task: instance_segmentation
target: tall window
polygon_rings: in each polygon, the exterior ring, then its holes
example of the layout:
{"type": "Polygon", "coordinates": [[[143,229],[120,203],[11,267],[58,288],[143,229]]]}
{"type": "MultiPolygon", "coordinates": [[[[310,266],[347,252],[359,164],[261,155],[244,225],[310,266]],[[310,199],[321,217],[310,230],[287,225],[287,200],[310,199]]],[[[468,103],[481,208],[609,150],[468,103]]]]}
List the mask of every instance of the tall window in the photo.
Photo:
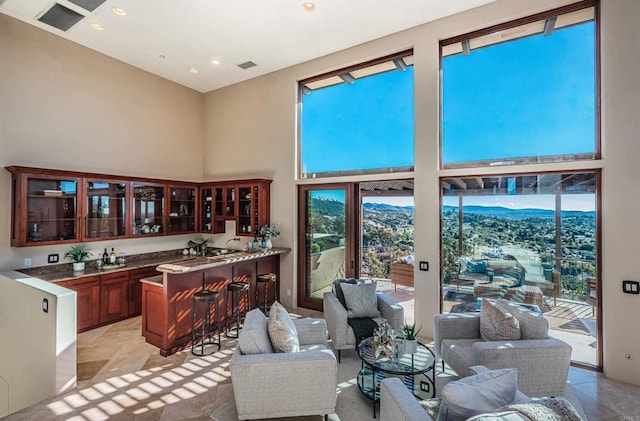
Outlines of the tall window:
{"type": "Polygon", "coordinates": [[[442,168],[451,168],[588,159],[598,158],[596,64],[596,27],[594,21],[594,7],[582,2],[579,6],[559,9],[557,14],[541,14],[515,23],[501,25],[441,42],[442,81],[442,168]]]}
{"type": "Polygon", "coordinates": [[[414,155],[413,58],[411,50],[306,80],[299,82],[301,111],[300,116],[300,178],[327,177],[354,174],[365,174],[413,171],[414,155]]]}

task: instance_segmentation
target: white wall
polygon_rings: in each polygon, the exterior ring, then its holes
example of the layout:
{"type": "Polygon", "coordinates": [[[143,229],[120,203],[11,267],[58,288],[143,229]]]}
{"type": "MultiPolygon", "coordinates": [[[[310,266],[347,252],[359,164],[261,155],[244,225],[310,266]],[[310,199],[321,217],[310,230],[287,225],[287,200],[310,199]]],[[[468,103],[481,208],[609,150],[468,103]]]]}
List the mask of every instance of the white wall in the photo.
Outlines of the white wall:
{"type": "MultiPolygon", "coordinates": [[[[5,272],[0,275],[0,337],[2,341],[0,348],[0,376],[6,383],[5,387],[0,386],[0,392],[4,390],[9,393],[5,400],[8,404],[5,413],[0,412],[1,417],[55,395],[74,389],[77,381],[76,368],[76,292],[15,272],[5,272]],[[43,299],[48,299],[48,313],[42,310],[43,299]]],[[[0,404],[1,411],[4,405],[0,404]]]]}
{"type": "MultiPolygon", "coordinates": [[[[282,261],[282,288],[296,290],[296,186],[314,181],[296,179],[296,81],[314,75],[413,47],[415,60],[415,250],[416,260],[429,260],[432,269],[428,272],[415,272],[416,319],[425,334],[432,334],[432,318],[439,310],[439,177],[477,174],[478,170],[438,171],[439,133],[439,71],[438,40],[571,3],[566,1],[521,2],[502,0],[488,5],[236,85],[206,94],[205,107],[206,140],[205,153],[205,174],[248,174],[273,178],[272,191],[272,220],[284,233],[274,244],[293,247],[294,251],[282,261]]],[[[640,237],[640,226],[636,221],[640,204],[634,195],[639,179],[640,146],[635,136],[639,131],[637,113],[640,103],[638,88],[640,32],[637,23],[640,19],[640,4],[635,0],[602,1],[602,82],[603,160],[596,162],[550,164],[486,169],[487,173],[603,168],[603,297],[605,333],[605,372],[609,377],[640,385],[640,330],[632,329],[629,321],[640,317],[640,298],[621,294],[620,287],[621,279],[639,279],[640,274],[635,263],[636,239],[640,237]],[[633,361],[623,360],[623,354],[636,355],[633,361]]],[[[281,298],[288,305],[296,304],[294,295],[281,298]]]]}
{"type": "MultiPolygon", "coordinates": [[[[204,146],[203,99],[202,94],[113,59],[0,13],[0,166],[18,165],[191,181],[202,181],[202,151],[204,146]]],[[[62,256],[69,246],[10,247],[11,191],[10,173],[0,168],[0,268],[11,269],[24,267],[24,258],[30,257],[34,266],[46,265],[46,254],[58,253],[62,256]]],[[[128,254],[184,247],[190,237],[180,236],[154,239],[92,243],[89,248],[102,252],[101,247],[113,247],[128,254]]]]}

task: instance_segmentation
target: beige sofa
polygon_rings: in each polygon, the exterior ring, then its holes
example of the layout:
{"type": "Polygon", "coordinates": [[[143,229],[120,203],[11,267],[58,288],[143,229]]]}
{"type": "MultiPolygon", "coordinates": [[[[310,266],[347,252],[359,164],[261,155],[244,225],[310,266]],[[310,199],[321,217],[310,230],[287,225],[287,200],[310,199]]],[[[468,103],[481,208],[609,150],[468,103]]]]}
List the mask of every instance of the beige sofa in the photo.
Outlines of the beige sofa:
{"type": "Polygon", "coordinates": [[[310,318],[293,320],[297,332],[301,351],[288,353],[278,353],[268,352],[271,348],[267,327],[266,316],[258,309],[248,312],[235,350],[230,362],[231,378],[239,420],[331,414],[335,412],[336,403],[337,365],[333,352],[327,348],[327,328],[324,319],[310,318]],[[243,355],[241,346],[250,336],[262,353],[243,355]]]}
{"type": "Polygon", "coordinates": [[[434,350],[458,375],[465,377],[472,374],[468,369],[472,366],[482,365],[490,369],[513,368],[518,369],[518,389],[530,397],[551,396],[563,396],[566,385],[571,358],[572,347],[561,340],[549,337],[545,339],[533,339],[509,341],[485,341],[480,338],[480,313],[450,313],[437,315],[434,319],[434,350]]]}

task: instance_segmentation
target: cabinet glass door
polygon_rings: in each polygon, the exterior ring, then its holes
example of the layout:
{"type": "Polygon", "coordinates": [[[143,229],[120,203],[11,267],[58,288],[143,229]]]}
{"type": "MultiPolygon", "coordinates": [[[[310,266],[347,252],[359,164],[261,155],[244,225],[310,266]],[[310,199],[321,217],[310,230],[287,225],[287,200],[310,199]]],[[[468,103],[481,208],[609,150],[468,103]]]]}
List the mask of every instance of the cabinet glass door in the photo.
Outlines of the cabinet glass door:
{"type": "Polygon", "coordinates": [[[133,196],[132,200],[134,221],[133,226],[133,234],[134,236],[163,234],[165,230],[163,218],[164,212],[164,204],[165,188],[161,185],[148,183],[132,182],[133,196]]]}
{"type": "Polygon", "coordinates": [[[195,225],[196,221],[195,214],[196,207],[195,206],[196,191],[195,187],[186,187],[180,188],[170,187],[169,206],[169,222],[168,233],[182,233],[195,232],[195,225]]]}
{"type": "Polygon", "coordinates": [[[85,185],[86,189],[86,214],[84,234],[84,238],[88,239],[118,237],[126,235],[126,211],[127,183],[123,182],[113,182],[94,180],[88,180],[85,185]]]}
{"type": "Polygon", "coordinates": [[[213,220],[213,205],[212,188],[201,188],[200,193],[201,206],[200,223],[200,231],[204,233],[213,233],[213,228],[212,224],[213,220]]]}
{"type": "Polygon", "coordinates": [[[66,179],[43,178],[27,178],[27,212],[26,243],[47,242],[54,242],[68,240],[77,240],[77,195],[78,179],[66,179]]]}
{"type": "Polygon", "coordinates": [[[249,236],[258,235],[258,231],[256,225],[254,214],[253,198],[254,194],[252,190],[252,186],[238,186],[238,221],[236,230],[238,235],[247,235],[249,236]]]}

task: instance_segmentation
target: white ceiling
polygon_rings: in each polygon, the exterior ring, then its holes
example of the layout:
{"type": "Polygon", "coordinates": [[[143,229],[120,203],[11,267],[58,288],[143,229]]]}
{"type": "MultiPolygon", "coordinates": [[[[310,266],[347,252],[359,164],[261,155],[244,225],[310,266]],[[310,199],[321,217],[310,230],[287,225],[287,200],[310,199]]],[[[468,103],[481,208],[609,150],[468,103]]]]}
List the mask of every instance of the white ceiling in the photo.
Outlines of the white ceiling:
{"type": "Polygon", "coordinates": [[[207,92],[322,56],[487,3],[495,0],[315,0],[316,9],[312,12],[304,11],[303,0],[108,0],[91,13],[66,0],[56,0],[60,4],[87,16],[65,32],[35,20],[54,4],[55,0],[0,0],[0,12],[167,79],[201,92],[207,92]],[[246,70],[240,69],[237,65],[247,61],[254,61],[259,66],[246,70]],[[112,12],[113,6],[126,10],[126,16],[119,16],[112,12]],[[105,29],[99,32],[91,28],[91,23],[100,23],[105,29]],[[190,68],[198,69],[198,74],[189,73],[190,68]],[[213,59],[219,60],[220,64],[212,64],[213,59]]]}

